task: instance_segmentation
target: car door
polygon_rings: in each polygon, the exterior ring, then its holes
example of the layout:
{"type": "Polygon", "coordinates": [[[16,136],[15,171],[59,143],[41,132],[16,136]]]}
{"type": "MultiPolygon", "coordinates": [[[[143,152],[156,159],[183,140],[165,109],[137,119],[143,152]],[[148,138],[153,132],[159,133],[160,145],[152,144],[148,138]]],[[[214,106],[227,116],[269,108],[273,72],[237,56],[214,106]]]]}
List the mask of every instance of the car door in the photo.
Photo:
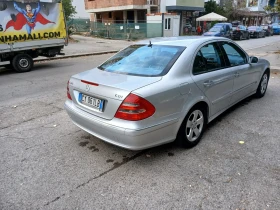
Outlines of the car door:
{"type": "Polygon", "coordinates": [[[222,52],[218,46],[216,42],[206,44],[202,45],[195,53],[195,58],[194,58],[192,78],[196,84],[208,99],[211,103],[210,108],[210,116],[217,114],[225,110],[229,105],[233,88],[233,84],[234,72],[230,69],[226,68],[225,58],[223,56],[222,52]]]}
{"type": "Polygon", "coordinates": [[[235,44],[231,42],[220,42],[219,44],[221,48],[222,52],[226,54],[225,59],[226,57],[226,66],[234,71],[234,81],[233,92],[231,100],[231,104],[236,103],[236,102],[241,100],[256,90],[256,87],[258,79],[259,73],[258,69],[253,66],[249,64],[247,55],[240,47],[235,44]]]}

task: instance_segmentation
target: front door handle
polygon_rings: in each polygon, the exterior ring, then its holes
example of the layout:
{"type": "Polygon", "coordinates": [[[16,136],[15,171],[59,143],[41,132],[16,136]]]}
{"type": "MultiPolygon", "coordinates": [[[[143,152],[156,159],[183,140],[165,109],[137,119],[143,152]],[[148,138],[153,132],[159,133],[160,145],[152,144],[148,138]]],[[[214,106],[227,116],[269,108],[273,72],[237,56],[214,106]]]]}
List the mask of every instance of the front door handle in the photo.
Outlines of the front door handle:
{"type": "Polygon", "coordinates": [[[206,87],[210,87],[215,83],[213,81],[207,80],[209,81],[206,81],[202,84],[206,87]]]}

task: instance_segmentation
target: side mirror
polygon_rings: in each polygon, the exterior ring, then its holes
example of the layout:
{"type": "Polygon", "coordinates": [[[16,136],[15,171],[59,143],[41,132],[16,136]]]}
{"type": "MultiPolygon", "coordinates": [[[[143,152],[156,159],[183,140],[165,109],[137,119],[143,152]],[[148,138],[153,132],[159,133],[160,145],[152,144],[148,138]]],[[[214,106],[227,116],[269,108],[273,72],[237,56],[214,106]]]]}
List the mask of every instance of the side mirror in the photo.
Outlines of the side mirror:
{"type": "Polygon", "coordinates": [[[258,63],[259,59],[256,57],[250,57],[250,61],[251,65],[253,63],[258,63]]]}

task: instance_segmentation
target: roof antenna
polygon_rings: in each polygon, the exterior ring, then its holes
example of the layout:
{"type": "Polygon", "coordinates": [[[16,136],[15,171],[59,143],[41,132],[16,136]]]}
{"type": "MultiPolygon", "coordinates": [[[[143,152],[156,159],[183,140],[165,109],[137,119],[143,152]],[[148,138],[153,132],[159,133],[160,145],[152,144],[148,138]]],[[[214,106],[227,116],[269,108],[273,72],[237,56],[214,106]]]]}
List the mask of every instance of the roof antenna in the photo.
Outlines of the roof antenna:
{"type": "Polygon", "coordinates": [[[152,47],[152,44],[150,40],[149,43],[148,47],[152,47]]]}

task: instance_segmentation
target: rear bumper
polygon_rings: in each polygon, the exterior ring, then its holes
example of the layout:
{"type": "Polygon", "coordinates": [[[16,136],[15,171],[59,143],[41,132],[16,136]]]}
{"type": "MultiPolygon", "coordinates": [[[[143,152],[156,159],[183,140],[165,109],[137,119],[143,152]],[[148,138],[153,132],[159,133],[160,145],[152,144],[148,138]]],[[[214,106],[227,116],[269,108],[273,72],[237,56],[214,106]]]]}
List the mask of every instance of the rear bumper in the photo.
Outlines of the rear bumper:
{"type": "Polygon", "coordinates": [[[240,38],[241,34],[239,33],[235,33],[237,34],[231,34],[231,36],[233,39],[237,39],[240,38]]]}
{"type": "Polygon", "coordinates": [[[140,150],[145,149],[163,144],[174,141],[176,135],[178,124],[178,120],[171,120],[151,127],[134,130],[129,129],[121,127],[117,127],[114,125],[110,124],[110,121],[95,117],[88,113],[81,110],[74,105],[72,101],[67,100],[64,105],[65,109],[73,122],[75,124],[82,129],[87,132],[95,136],[104,141],[120,147],[125,148],[131,150],[140,150]]]}
{"type": "Polygon", "coordinates": [[[258,37],[258,33],[250,33],[250,37],[258,37]]]}

